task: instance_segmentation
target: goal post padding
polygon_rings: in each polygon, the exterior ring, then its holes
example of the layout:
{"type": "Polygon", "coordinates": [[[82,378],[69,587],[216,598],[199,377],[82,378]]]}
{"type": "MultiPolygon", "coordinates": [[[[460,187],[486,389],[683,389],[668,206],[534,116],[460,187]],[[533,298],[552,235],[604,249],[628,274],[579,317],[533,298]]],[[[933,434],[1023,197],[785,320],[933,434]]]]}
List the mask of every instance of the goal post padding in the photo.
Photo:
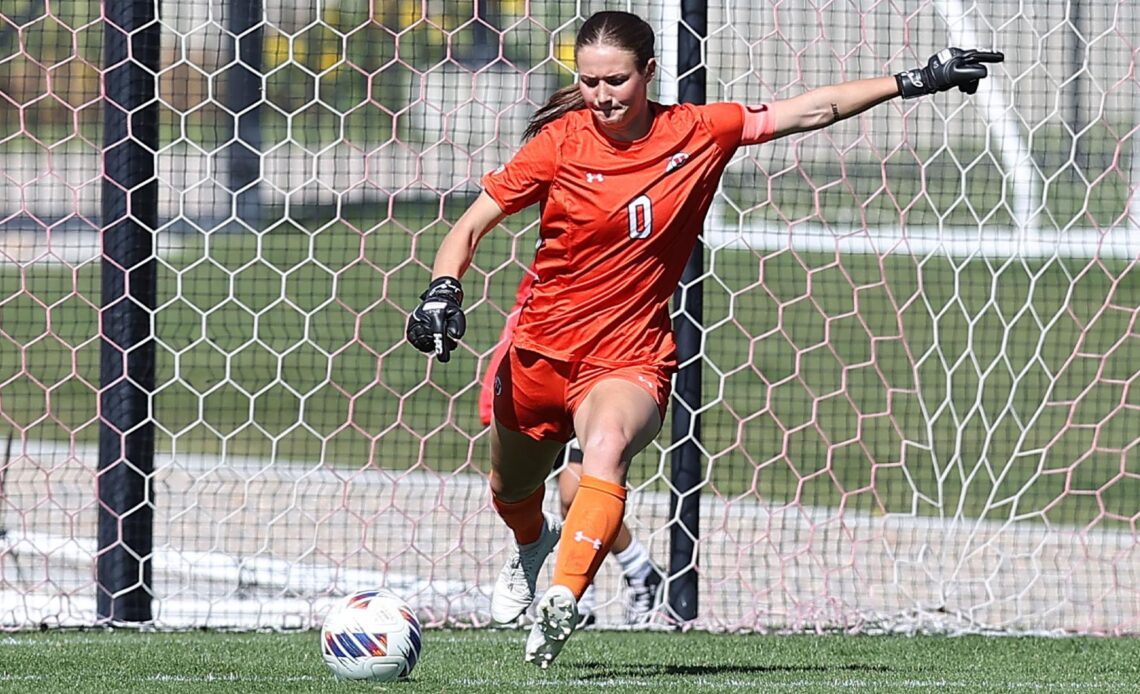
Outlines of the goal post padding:
{"type": "Polygon", "coordinates": [[[159,67],[160,41],[156,1],[108,0],[104,5],[103,115],[102,254],[98,334],[102,343],[98,388],[99,456],[95,484],[98,502],[98,551],[96,555],[96,586],[98,620],[103,623],[144,622],[152,620],[152,565],[155,499],[153,493],[155,436],[152,401],[155,385],[155,350],[154,318],[156,302],[155,236],[158,229],[158,191],[154,162],[159,140],[155,79],[159,67]]]}

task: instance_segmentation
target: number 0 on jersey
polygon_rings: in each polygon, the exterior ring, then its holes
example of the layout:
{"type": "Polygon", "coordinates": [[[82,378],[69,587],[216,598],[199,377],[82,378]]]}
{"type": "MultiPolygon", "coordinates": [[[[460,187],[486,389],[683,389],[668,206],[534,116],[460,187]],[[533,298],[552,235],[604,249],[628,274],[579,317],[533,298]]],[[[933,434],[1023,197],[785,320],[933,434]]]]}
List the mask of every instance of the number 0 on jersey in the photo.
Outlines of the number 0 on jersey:
{"type": "Polygon", "coordinates": [[[652,203],[649,197],[643,194],[631,201],[627,207],[630,239],[645,239],[651,234],[653,224],[652,213],[652,203]]]}

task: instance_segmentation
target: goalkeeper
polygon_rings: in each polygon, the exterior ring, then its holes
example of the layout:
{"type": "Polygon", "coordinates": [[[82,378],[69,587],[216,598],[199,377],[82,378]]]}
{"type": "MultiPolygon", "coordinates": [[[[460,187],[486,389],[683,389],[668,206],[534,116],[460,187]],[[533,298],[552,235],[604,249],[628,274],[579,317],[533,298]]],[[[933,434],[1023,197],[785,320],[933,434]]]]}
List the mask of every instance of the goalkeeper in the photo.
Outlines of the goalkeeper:
{"type": "MultiPolygon", "coordinates": [[[[620,565],[625,588],[623,592],[625,620],[628,625],[643,626],[651,622],[663,598],[663,574],[650,558],[648,548],[633,535],[624,521],[611,548],[611,552],[620,565]]],[[[479,403],[480,418],[484,426],[491,425],[493,418],[494,382],[498,366],[509,348],[520,311],[529,298],[535,275],[528,269],[523,275],[517,288],[515,302],[508,315],[482,381],[479,403]]],[[[562,518],[567,514],[577,491],[582,474],[582,451],[576,440],[571,440],[562,454],[556,456],[556,463],[565,459],[565,463],[558,472],[558,486],[562,518]]],[[[596,588],[592,583],[578,601],[578,628],[595,623],[596,588]]]]}
{"type": "Polygon", "coordinates": [[[532,266],[536,276],[530,297],[521,310],[513,338],[495,376],[490,481],[493,505],[512,533],[516,544],[492,594],[492,615],[501,621],[514,621],[534,600],[538,571],[561,537],[551,585],[537,602],[537,619],[526,639],[524,659],[545,668],[557,657],[577,625],[578,602],[617,537],[624,516],[626,475],[631,459],[654,439],[662,425],[677,359],[667,306],[703,224],[725,166],[739,147],[826,127],[896,97],[911,98],[956,89],[970,95],[987,75],[987,64],[1003,61],[1001,53],[949,48],[932,57],[925,66],[895,75],[839,83],[766,104],[665,105],[649,101],[646,91],[656,72],[653,28],[634,14],[606,11],[589,16],[575,39],[578,82],[557,91],[532,117],[521,148],[507,164],[483,177],[484,190],[442,241],[434,262],[431,282],[409,319],[406,336],[415,347],[446,362],[465,330],[461,281],[481,238],[507,215],[539,203],[541,243],[532,266]],[[583,451],[581,484],[561,527],[542,513],[544,482],[564,445],[576,435],[583,451]]]}

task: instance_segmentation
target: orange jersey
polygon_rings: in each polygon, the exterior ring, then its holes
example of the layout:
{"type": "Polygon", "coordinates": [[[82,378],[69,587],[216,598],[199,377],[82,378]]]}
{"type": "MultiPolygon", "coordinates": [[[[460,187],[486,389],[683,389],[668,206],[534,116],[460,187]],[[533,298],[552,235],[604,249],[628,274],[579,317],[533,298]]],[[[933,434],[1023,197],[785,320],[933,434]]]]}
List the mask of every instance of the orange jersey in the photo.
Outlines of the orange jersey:
{"type": "Polygon", "coordinates": [[[673,363],[675,348],[667,307],[702,227],[724,169],[741,142],[745,110],[739,103],[664,106],[653,102],[654,117],[649,134],[634,142],[613,141],[599,131],[589,110],[573,111],[547,126],[521,148],[508,164],[482,177],[483,189],[510,215],[536,202],[541,204],[540,243],[532,268],[536,277],[529,300],[523,306],[513,339],[514,345],[562,360],[614,366],[636,363],[673,363]]]}

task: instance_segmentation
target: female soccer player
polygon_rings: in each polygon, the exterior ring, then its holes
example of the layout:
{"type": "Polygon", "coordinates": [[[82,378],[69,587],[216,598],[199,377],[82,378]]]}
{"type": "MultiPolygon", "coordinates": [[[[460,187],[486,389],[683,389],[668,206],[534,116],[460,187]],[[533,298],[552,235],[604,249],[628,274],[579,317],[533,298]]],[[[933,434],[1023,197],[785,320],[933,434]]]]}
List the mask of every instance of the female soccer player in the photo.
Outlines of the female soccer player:
{"type": "Polygon", "coordinates": [[[507,164],[483,177],[484,190],[442,241],[433,265],[433,279],[409,319],[407,335],[413,346],[446,362],[465,330],[460,279],[471,262],[479,239],[507,215],[539,202],[541,243],[532,266],[536,276],[530,298],[520,314],[511,345],[496,374],[490,481],[493,505],[513,533],[517,547],[494,586],[491,615],[498,621],[512,622],[531,605],[541,564],[561,538],[552,584],[537,603],[537,619],[526,640],[525,660],[546,668],[559,653],[577,624],[577,603],[615,539],[623,519],[628,462],[655,438],[662,424],[676,361],[667,305],[702,226],[724,168],[738,147],[828,126],[895,97],[911,98],[956,88],[971,94],[1003,54],[950,48],[932,57],[924,67],[891,76],[843,82],[756,107],[732,103],[668,106],[648,101],[647,87],[656,72],[653,29],[640,18],[622,11],[592,14],[576,35],[577,84],[559,90],[533,117],[524,136],[530,138],[507,164]],[[584,455],[581,485],[561,528],[541,512],[544,482],[561,447],[576,434],[584,455]]]}
{"type": "MultiPolygon", "coordinates": [[[[647,548],[632,533],[623,521],[610,551],[620,565],[625,588],[623,597],[626,624],[643,625],[649,623],[662,601],[664,589],[662,572],[652,561],[647,548]]],[[[491,425],[493,418],[494,385],[498,367],[508,350],[522,309],[529,300],[535,276],[529,268],[523,275],[516,290],[515,302],[508,313],[497,344],[482,379],[479,402],[480,420],[485,427],[491,425]]],[[[582,451],[575,438],[569,442],[562,453],[556,456],[556,462],[565,461],[557,475],[561,515],[565,518],[577,492],[582,474],[582,451]]],[[[587,626],[594,622],[595,588],[592,582],[578,601],[578,627],[587,626]]]]}

